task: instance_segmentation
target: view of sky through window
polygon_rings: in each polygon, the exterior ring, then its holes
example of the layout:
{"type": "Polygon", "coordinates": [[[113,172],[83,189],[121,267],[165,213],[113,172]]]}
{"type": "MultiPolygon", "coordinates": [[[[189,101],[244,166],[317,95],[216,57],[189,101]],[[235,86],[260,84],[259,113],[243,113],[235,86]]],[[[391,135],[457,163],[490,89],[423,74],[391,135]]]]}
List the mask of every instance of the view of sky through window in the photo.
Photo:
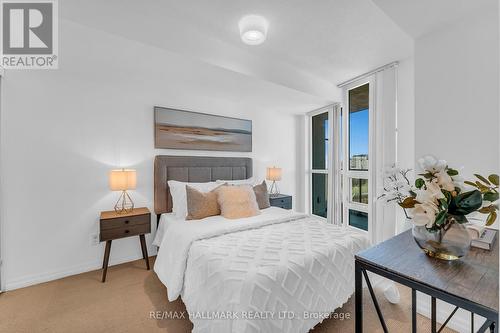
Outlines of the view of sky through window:
{"type": "Polygon", "coordinates": [[[369,137],[368,139],[369,131],[369,113],[368,108],[360,111],[350,113],[349,125],[350,129],[350,147],[349,152],[351,157],[355,155],[367,155],[368,151],[369,137]]]}

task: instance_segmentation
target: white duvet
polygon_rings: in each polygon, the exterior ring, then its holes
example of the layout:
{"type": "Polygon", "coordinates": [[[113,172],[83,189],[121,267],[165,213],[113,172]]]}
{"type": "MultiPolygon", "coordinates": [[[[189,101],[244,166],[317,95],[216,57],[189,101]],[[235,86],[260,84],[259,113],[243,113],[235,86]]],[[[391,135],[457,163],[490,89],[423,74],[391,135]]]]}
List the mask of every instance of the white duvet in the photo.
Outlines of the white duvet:
{"type": "Polygon", "coordinates": [[[168,298],[171,302],[181,295],[194,327],[193,332],[306,332],[322,320],[324,316],[344,304],[354,291],[354,254],[370,245],[367,238],[361,232],[332,225],[318,219],[278,208],[272,207],[262,211],[262,215],[238,220],[228,220],[219,216],[197,221],[170,220],[162,225],[162,233],[158,234],[155,243],[161,245],[159,250],[154,269],[160,279],[168,289],[168,298]]]}

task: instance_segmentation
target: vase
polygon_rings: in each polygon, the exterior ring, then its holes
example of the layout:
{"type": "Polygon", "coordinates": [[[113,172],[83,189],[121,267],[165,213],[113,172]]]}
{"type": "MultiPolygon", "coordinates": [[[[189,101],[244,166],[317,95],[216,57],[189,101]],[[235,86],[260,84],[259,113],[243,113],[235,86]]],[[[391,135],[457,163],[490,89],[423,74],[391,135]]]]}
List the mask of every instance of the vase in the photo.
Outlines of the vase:
{"type": "Polygon", "coordinates": [[[471,240],[470,235],[464,225],[455,222],[451,222],[445,228],[434,231],[427,230],[425,226],[413,226],[412,233],[415,240],[418,245],[428,256],[449,261],[458,259],[466,255],[470,248],[470,244],[471,240]]]}

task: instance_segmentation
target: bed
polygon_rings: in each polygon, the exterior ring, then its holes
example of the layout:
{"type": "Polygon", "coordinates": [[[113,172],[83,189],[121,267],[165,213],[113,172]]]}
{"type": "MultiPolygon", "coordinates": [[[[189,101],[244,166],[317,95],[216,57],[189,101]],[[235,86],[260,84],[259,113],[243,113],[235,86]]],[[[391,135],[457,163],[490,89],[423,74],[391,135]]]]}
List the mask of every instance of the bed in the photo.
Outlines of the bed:
{"type": "Polygon", "coordinates": [[[187,222],[171,213],[172,203],[167,181],[202,182],[245,179],[252,177],[252,161],[248,158],[233,158],[157,156],[155,160],[155,211],[158,216],[159,225],[154,243],[159,249],[154,269],[159,278],[166,285],[168,298],[171,302],[181,296],[194,327],[192,332],[307,332],[347,301],[354,291],[354,254],[370,245],[365,233],[326,223],[319,219],[276,207],[263,209],[260,215],[231,221],[217,215],[200,220],[187,222]]]}

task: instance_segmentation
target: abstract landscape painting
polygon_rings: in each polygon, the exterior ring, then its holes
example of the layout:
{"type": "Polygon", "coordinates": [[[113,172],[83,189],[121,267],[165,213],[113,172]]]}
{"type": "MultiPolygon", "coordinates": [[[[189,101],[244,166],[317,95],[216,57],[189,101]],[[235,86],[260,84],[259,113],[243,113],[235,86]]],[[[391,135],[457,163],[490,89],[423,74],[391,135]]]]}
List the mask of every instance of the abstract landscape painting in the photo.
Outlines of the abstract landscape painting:
{"type": "Polygon", "coordinates": [[[226,117],[195,112],[159,107],[155,107],[155,148],[200,150],[252,152],[252,121],[248,120],[226,117]]]}

